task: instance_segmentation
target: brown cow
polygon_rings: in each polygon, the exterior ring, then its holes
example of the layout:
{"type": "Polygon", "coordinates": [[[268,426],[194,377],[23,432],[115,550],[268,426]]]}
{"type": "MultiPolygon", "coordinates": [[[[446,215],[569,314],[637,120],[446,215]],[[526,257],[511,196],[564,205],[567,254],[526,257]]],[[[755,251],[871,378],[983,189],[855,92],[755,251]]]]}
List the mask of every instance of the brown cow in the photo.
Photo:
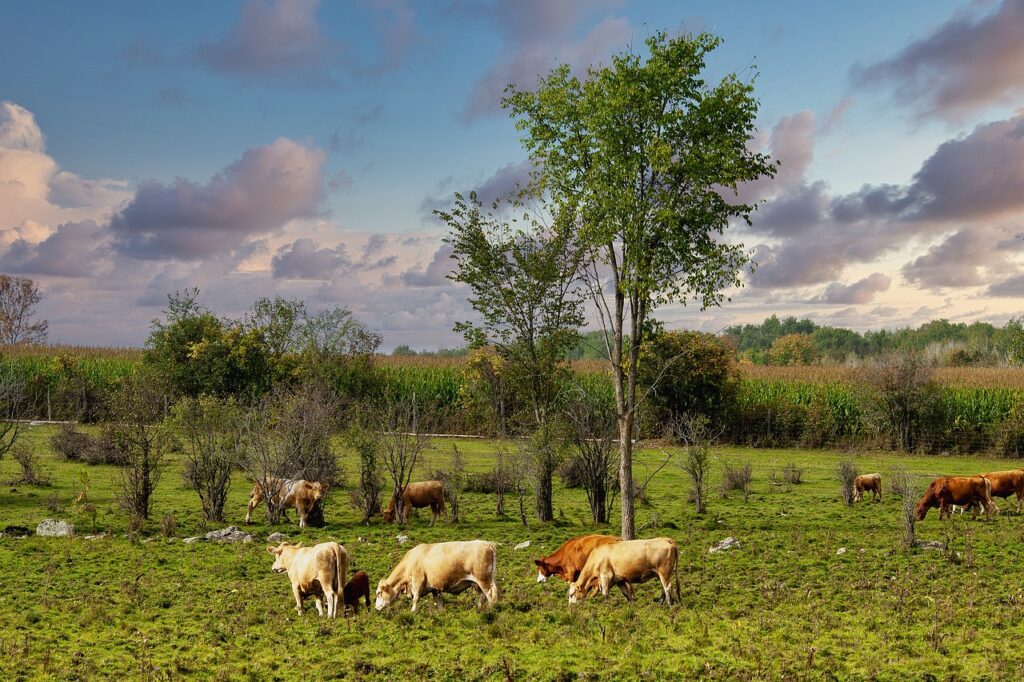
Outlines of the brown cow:
{"type": "Polygon", "coordinates": [[[854,501],[861,501],[865,491],[871,491],[874,499],[881,501],[882,497],[882,482],[881,475],[877,473],[860,475],[854,480],[854,501]]]}
{"type": "Polygon", "coordinates": [[[629,602],[634,600],[633,584],[641,583],[656,577],[660,580],[665,603],[671,605],[671,578],[676,569],[678,557],[678,546],[674,539],[665,537],[646,540],[622,541],[599,546],[592,551],[577,580],[570,584],[568,595],[570,605],[579,603],[597,587],[606,598],[612,585],[617,585],[629,602]]]}
{"type": "MultiPolygon", "coordinates": [[[[445,505],[444,489],[441,481],[431,480],[432,481],[416,482],[408,484],[403,491],[402,497],[403,501],[403,518],[408,522],[410,510],[414,508],[421,508],[430,507],[432,513],[431,526],[433,526],[439,514],[443,513],[447,519],[448,515],[445,505]]],[[[395,521],[394,497],[392,496],[383,514],[384,520],[388,523],[395,521]]]]}
{"type": "Polygon", "coordinates": [[[994,507],[991,497],[992,484],[989,480],[980,476],[970,477],[953,477],[935,478],[916,506],[916,520],[923,521],[929,508],[940,508],[940,519],[952,514],[952,505],[960,505],[973,508],[974,519],[978,517],[978,509],[976,503],[985,511],[987,518],[991,519],[994,507]]]}
{"type": "MultiPolygon", "coordinates": [[[[267,481],[267,486],[272,492],[271,500],[283,510],[290,507],[295,508],[299,516],[299,528],[305,528],[307,515],[326,493],[328,489],[328,485],[317,482],[300,479],[286,479],[272,478],[267,481]]],[[[250,523],[252,512],[266,496],[263,485],[258,480],[250,494],[250,498],[245,519],[246,523],[250,523]]]]}
{"type": "Polygon", "coordinates": [[[473,541],[457,541],[418,545],[407,552],[388,577],[380,580],[376,592],[375,608],[382,611],[400,594],[408,594],[412,600],[412,611],[416,611],[419,599],[432,593],[437,604],[441,604],[441,593],[458,594],[472,587],[480,592],[479,605],[494,604],[498,597],[496,580],[496,548],[492,542],[477,540],[473,541]]]}
{"type": "Polygon", "coordinates": [[[303,613],[303,599],[314,595],[318,614],[323,616],[325,604],[328,618],[335,618],[348,567],[348,557],[346,549],[335,542],[320,543],[312,547],[303,547],[285,542],[276,547],[268,546],[267,551],[277,557],[271,569],[276,573],[287,573],[290,580],[299,616],[303,613]]]}
{"type": "Polygon", "coordinates": [[[370,606],[370,586],[369,579],[366,573],[362,571],[358,571],[344,586],[343,593],[344,608],[352,608],[353,612],[357,614],[359,610],[359,603],[360,597],[364,597],[367,610],[370,606]]]}
{"type": "Polygon", "coordinates": [[[1022,507],[1022,501],[1024,501],[1024,469],[1015,469],[1015,470],[986,473],[979,475],[991,481],[991,496],[1006,499],[1011,495],[1016,494],[1017,500],[1017,513],[1020,514],[1022,507]]]}
{"type": "Polygon", "coordinates": [[[594,535],[588,535],[572,539],[564,543],[552,554],[533,561],[538,567],[537,582],[545,582],[550,576],[555,575],[570,583],[577,579],[591,552],[597,547],[602,545],[621,541],[620,537],[616,536],[594,535]]]}

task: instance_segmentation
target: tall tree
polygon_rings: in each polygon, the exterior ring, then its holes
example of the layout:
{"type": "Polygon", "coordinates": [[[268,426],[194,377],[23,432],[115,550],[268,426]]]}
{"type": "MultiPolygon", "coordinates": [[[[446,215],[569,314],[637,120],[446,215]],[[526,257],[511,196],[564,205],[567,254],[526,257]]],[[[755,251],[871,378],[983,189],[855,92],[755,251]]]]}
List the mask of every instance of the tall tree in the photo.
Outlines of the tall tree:
{"type": "Polygon", "coordinates": [[[19,343],[34,344],[46,343],[48,328],[48,321],[34,319],[35,307],[42,299],[34,280],[0,274],[0,346],[14,345],[19,343]]]}
{"type": "Polygon", "coordinates": [[[503,219],[496,204],[488,212],[473,193],[468,200],[456,193],[453,209],[436,213],[451,228],[447,238],[456,266],[452,279],[470,286],[470,301],[483,320],[478,324],[460,321],[455,330],[462,331],[471,346],[493,345],[503,362],[512,388],[527,408],[526,420],[536,434],[531,438],[537,512],[541,521],[553,520],[552,479],[562,448],[555,442],[557,430],[548,429],[549,415],[558,398],[559,375],[566,370],[565,353],[575,345],[583,319],[578,277],[579,252],[571,235],[554,230],[538,218],[525,212],[521,218],[503,219]]]}
{"type": "Polygon", "coordinates": [[[731,73],[712,88],[702,78],[706,57],[721,41],[708,33],[670,38],[661,32],[647,39],[648,56],[626,52],[615,56],[608,67],[590,69],[585,80],[574,77],[566,64],[551,71],[532,92],[511,86],[504,105],[511,113],[535,165],[543,169],[537,181],[548,197],[557,230],[573,234],[584,254],[582,271],[602,326],[615,387],[620,459],[622,537],[635,537],[632,465],[632,439],[638,402],[637,377],[639,350],[651,326],[653,309],[671,302],[698,302],[702,308],[722,303],[724,288],[740,284],[739,273],[750,258],[742,246],[719,238],[733,221],[747,221],[756,206],[738,201],[738,184],[774,174],[776,167],[766,155],[750,150],[758,105],[751,84],[731,73]]]}

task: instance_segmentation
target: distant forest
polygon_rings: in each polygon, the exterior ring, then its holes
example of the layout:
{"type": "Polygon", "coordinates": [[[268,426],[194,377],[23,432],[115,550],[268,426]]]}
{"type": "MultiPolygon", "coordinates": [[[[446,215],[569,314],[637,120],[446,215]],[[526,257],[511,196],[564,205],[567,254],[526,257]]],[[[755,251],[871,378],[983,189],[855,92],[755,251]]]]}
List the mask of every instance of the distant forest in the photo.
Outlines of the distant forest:
{"type": "MultiPolygon", "coordinates": [[[[809,319],[790,316],[782,318],[772,315],[759,324],[732,325],[724,329],[718,336],[727,344],[734,348],[741,359],[757,364],[778,364],[847,363],[897,352],[914,351],[924,353],[932,364],[947,366],[985,365],[990,366],[1021,364],[1024,359],[1024,317],[1011,319],[1002,327],[987,322],[955,323],[942,319],[927,322],[916,328],[870,330],[864,332],[818,324],[809,319]]],[[[605,357],[600,330],[582,333],[576,346],[568,352],[569,359],[600,359],[605,357]]],[[[468,352],[466,348],[443,348],[437,351],[415,351],[405,344],[392,351],[395,356],[416,355],[438,357],[462,357],[468,352]]]]}

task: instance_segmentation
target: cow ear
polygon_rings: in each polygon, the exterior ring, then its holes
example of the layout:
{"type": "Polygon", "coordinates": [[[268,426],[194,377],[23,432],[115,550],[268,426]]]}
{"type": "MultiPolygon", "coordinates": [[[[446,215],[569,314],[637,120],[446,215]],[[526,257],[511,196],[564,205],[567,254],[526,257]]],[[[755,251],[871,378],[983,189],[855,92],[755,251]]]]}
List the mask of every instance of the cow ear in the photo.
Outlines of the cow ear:
{"type": "Polygon", "coordinates": [[[545,562],[541,559],[534,559],[534,563],[539,567],[543,567],[545,562]]]}
{"type": "Polygon", "coordinates": [[[274,554],[278,554],[278,548],[271,546],[267,546],[267,549],[268,553],[274,554]]]}

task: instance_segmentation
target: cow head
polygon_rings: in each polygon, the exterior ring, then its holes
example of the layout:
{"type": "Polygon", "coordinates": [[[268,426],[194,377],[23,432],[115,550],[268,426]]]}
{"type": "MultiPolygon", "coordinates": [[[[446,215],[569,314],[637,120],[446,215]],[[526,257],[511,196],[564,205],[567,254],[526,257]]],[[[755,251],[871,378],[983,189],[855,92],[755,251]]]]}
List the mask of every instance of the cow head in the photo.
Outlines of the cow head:
{"type": "Polygon", "coordinates": [[[925,519],[929,506],[926,498],[922,498],[922,499],[918,501],[915,507],[915,517],[917,521],[922,521],[925,519]]]}
{"type": "Polygon", "coordinates": [[[271,570],[276,573],[287,573],[288,569],[288,563],[287,558],[290,558],[290,552],[285,552],[284,550],[289,547],[288,543],[282,543],[278,547],[268,546],[267,549],[268,553],[277,556],[271,570]]]}
{"type": "Polygon", "coordinates": [[[534,562],[538,568],[537,582],[539,583],[546,582],[553,572],[550,566],[546,563],[544,559],[535,559],[534,562]]]}
{"type": "Polygon", "coordinates": [[[396,589],[388,584],[387,579],[382,579],[378,584],[376,592],[375,608],[380,611],[386,607],[394,600],[398,593],[396,589]]]}
{"type": "Polygon", "coordinates": [[[574,582],[570,584],[568,592],[568,600],[570,605],[573,605],[581,603],[587,595],[587,590],[580,585],[579,582],[574,582]]]}
{"type": "Polygon", "coordinates": [[[393,499],[388,505],[382,512],[383,518],[386,523],[390,523],[394,522],[395,518],[393,499]]]}
{"type": "Polygon", "coordinates": [[[310,491],[314,502],[321,500],[326,494],[329,488],[328,484],[317,482],[310,482],[310,491]]]}

